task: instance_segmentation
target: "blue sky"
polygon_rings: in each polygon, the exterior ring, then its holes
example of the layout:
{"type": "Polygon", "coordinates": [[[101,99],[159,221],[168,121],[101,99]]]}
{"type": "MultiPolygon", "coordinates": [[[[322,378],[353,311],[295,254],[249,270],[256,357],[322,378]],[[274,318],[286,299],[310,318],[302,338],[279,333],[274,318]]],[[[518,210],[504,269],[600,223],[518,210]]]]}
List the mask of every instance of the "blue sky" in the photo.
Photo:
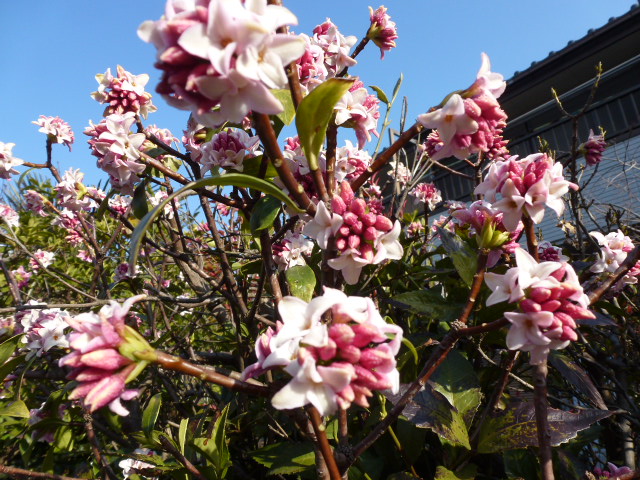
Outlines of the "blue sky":
{"type": "MultiPolygon", "coordinates": [[[[60,116],[71,124],[76,134],[76,142],[71,153],[61,145],[54,146],[54,161],[62,171],[72,166],[84,170],[88,184],[105,177],[96,167],[82,132],[90,120],[99,122],[103,108],[89,96],[98,86],[93,76],[119,64],[135,74],[150,73],[149,90],[153,92],[159,75],[154,68],[155,49],[137,38],[136,29],[143,20],[160,18],[165,4],[159,0],[113,0],[107,1],[65,0],[60,2],[23,2],[1,1],[0,58],[0,141],[15,143],[14,155],[27,161],[43,162],[45,138],[31,122],[41,114],[60,116]]],[[[447,2],[424,0],[393,0],[385,3],[399,30],[398,46],[381,61],[378,49],[371,45],[359,58],[359,64],[349,72],[360,76],[366,85],[377,85],[390,93],[401,71],[406,77],[400,94],[409,97],[409,122],[439,101],[450,91],[468,86],[474,80],[483,50],[491,56],[493,70],[509,77],[566,45],[568,41],[582,38],[589,29],[601,27],[609,18],[625,14],[636,1],[627,0],[538,0],[534,1],[514,0],[452,0],[447,2]]],[[[368,0],[334,1],[285,0],[285,4],[298,16],[300,24],[294,31],[309,33],[329,16],[345,35],[363,36],[368,26],[368,0]]],[[[157,94],[153,96],[159,111],[150,115],[148,122],[170,129],[179,137],[189,113],[169,108],[157,94]]]]}

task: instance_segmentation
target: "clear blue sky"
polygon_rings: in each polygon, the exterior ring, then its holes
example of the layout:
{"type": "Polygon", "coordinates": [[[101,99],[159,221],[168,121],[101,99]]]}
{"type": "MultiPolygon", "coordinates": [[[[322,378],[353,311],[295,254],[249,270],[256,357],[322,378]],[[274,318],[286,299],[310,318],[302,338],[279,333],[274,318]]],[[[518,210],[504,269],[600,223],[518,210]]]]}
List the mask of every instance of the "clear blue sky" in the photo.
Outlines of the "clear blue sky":
{"type": "MultiPolygon", "coordinates": [[[[150,91],[154,90],[159,75],[154,68],[155,48],[137,39],[136,28],[145,19],[159,19],[164,7],[162,0],[121,0],[99,1],[73,0],[27,3],[0,0],[0,17],[3,21],[0,30],[0,141],[17,143],[13,154],[27,161],[44,162],[44,137],[31,122],[41,114],[60,116],[71,124],[76,134],[76,143],[71,154],[61,145],[54,146],[54,161],[63,171],[72,166],[84,170],[89,184],[105,177],[96,167],[82,132],[90,119],[99,122],[103,108],[89,96],[98,87],[93,76],[119,64],[135,74],[151,74],[150,91]]],[[[589,29],[601,27],[609,18],[625,14],[635,2],[630,0],[532,0],[453,0],[448,2],[425,0],[393,0],[385,3],[399,30],[398,47],[380,61],[378,49],[372,45],[359,58],[360,64],[350,71],[360,76],[366,85],[377,85],[390,93],[400,73],[404,73],[405,80],[401,94],[409,98],[409,121],[443,98],[449,91],[466,87],[474,80],[483,50],[490,55],[494,70],[509,77],[566,45],[568,41],[582,38],[589,29]]],[[[368,25],[368,5],[379,6],[362,0],[335,1],[283,0],[298,17],[300,24],[295,31],[309,33],[329,16],[345,35],[363,36],[368,25]]],[[[189,114],[167,107],[157,94],[153,97],[160,110],[150,115],[148,122],[170,129],[179,137],[189,114]]]]}

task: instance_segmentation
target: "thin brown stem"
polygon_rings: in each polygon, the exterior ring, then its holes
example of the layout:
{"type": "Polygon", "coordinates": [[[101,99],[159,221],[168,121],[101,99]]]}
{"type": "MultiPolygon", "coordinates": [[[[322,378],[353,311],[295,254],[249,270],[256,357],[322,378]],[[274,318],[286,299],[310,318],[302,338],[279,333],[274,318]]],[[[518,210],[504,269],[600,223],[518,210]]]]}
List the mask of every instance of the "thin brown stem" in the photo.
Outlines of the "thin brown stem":
{"type": "Polygon", "coordinates": [[[167,438],[160,434],[159,440],[162,445],[166,451],[176,458],[196,479],[201,480],[207,480],[207,477],[200,472],[185,456],[181,454],[167,438]]]}
{"type": "Polygon", "coordinates": [[[543,480],[554,480],[551,444],[551,439],[548,420],[547,376],[548,370],[546,358],[539,364],[535,365],[534,376],[534,402],[540,461],[543,480]]]}
{"type": "Polygon", "coordinates": [[[309,416],[316,438],[318,444],[327,467],[329,474],[331,480],[341,480],[342,476],[336,462],[326,434],[325,428],[322,422],[322,419],[317,409],[312,406],[310,406],[306,409],[309,416]]]}
{"type": "Polygon", "coordinates": [[[264,386],[237,380],[221,374],[206,366],[194,364],[184,359],[159,351],[155,352],[156,357],[155,361],[160,365],[166,369],[179,372],[188,375],[196,377],[202,380],[220,385],[234,391],[266,397],[270,395],[270,389],[264,386]]]}
{"type": "Polygon", "coordinates": [[[539,263],[538,241],[535,231],[535,226],[531,218],[527,215],[523,215],[522,220],[524,227],[524,232],[526,237],[527,245],[528,250],[530,255],[539,263]]]}
{"type": "Polygon", "coordinates": [[[332,198],[334,194],[336,185],[335,184],[335,171],[336,161],[337,139],[338,127],[332,120],[327,129],[327,139],[326,162],[328,197],[332,198]]]}
{"type": "Polygon", "coordinates": [[[404,132],[398,138],[389,148],[377,155],[370,167],[351,183],[352,189],[355,191],[359,189],[371,176],[382,168],[397,152],[414,138],[424,127],[420,124],[416,123],[411,128],[404,132]]]}
{"type": "MultiPolygon", "coordinates": [[[[369,42],[370,40],[367,35],[365,35],[358,44],[354,50],[354,51],[351,56],[352,59],[355,59],[362,51],[369,42]]],[[[349,67],[345,67],[335,76],[339,77],[343,77],[347,74],[348,70],[349,67]]]]}
{"type": "Polygon", "coordinates": [[[474,308],[478,295],[482,288],[488,255],[486,251],[482,251],[478,258],[477,272],[474,275],[468,301],[465,306],[464,310],[460,316],[459,321],[466,324],[474,308]]]}
{"type": "Polygon", "coordinates": [[[260,236],[261,244],[261,249],[267,277],[268,276],[274,298],[276,305],[282,300],[283,296],[278,277],[278,270],[274,263],[272,249],[268,229],[263,229],[260,236]]]}
{"type": "Polygon", "coordinates": [[[9,475],[11,479],[12,478],[40,479],[57,480],[84,480],[77,477],[72,477],[61,475],[33,471],[4,465],[0,465],[0,473],[9,475]]]}

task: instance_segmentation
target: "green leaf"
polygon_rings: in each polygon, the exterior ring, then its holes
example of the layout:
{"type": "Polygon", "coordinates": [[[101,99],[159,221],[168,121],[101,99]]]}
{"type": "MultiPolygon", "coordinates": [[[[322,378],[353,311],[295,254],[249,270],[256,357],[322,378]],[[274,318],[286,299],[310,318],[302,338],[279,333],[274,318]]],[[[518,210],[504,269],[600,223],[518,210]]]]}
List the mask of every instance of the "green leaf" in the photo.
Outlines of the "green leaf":
{"type": "MultiPolygon", "coordinates": [[[[491,416],[485,422],[480,433],[478,448],[478,453],[493,453],[502,451],[529,447],[538,445],[534,404],[530,402],[521,402],[510,406],[505,410],[491,416]]],[[[606,410],[590,409],[584,409],[572,412],[549,408],[548,413],[549,428],[551,436],[551,445],[555,446],[568,441],[576,437],[578,432],[587,428],[594,423],[610,416],[615,412],[606,410]]]]}
{"type": "MultiPolygon", "coordinates": [[[[463,416],[449,401],[443,394],[434,390],[432,386],[428,384],[405,406],[402,413],[409,421],[418,427],[430,429],[447,442],[470,449],[468,429],[463,416]]],[[[386,397],[395,405],[407,389],[407,385],[401,385],[400,391],[396,394],[385,393],[386,397]]]]}
{"type": "Polygon", "coordinates": [[[114,196],[117,192],[116,191],[112,189],[107,194],[100,204],[100,205],[96,213],[95,214],[95,218],[100,221],[103,217],[105,212],[107,211],[109,203],[109,199],[114,196]]]}
{"type": "Polygon", "coordinates": [[[296,113],[292,98],[291,93],[289,89],[275,89],[270,91],[282,104],[284,108],[283,112],[276,116],[286,125],[290,125],[295,117],[296,113]]]}
{"type": "Polygon", "coordinates": [[[131,203],[133,213],[136,218],[141,219],[146,215],[149,211],[147,200],[146,189],[146,182],[142,181],[136,188],[133,195],[131,203]]]}
{"type": "Polygon", "coordinates": [[[24,362],[26,355],[24,354],[13,358],[0,366],[0,382],[2,382],[6,376],[15,371],[18,366],[24,362]]]}
{"type": "Polygon", "coordinates": [[[180,452],[184,455],[184,451],[186,440],[188,430],[189,420],[188,418],[185,418],[180,421],[178,436],[180,452]]]}
{"type": "Polygon", "coordinates": [[[0,408],[0,417],[7,416],[11,417],[26,418],[30,418],[30,412],[25,403],[21,400],[17,400],[1,407],[0,408]]]}
{"type": "Polygon", "coordinates": [[[142,417],[142,429],[146,436],[149,437],[155,426],[160,410],[162,402],[162,396],[160,392],[152,397],[149,401],[147,406],[144,411],[142,417]]]}
{"type": "Polygon", "coordinates": [[[316,283],[316,279],[315,274],[309,266],[305,265],[297,265],[285,271],[285,274],[290,287],[291,293],[295,296],[307,302],[311,301],[316,283]]]}
{"type": "Polygon", "coordinates": [[[197,189],[212,186],[233,186],[247,188],[252,188],[274,197],[282,201],[296,211],[302,212],[288,196],[276,185],[269,181],[238,173],[229,173],[221,176],[204,178],[188,184],[169,195],[166,199],[161,202],[143,218],[133,232],[131,239],[129,255],[129,266],[134,269],[142,242],[147,230],[163,210],[166,205],[173,199],[177,199],[190,194],[197,189]]]}
{"type": "Polygon", "coordinates": [[[436,470],[434,480],[472,480],[476,478],[476,469],[475,465],[470,464],[458,472],[457,470],[456,472],[449,470],[443,466],[438,466],[436,470]]]}
{"type": "Polygon", "coordinates": [[[270,469],[268,475],[278,475],[295,474],[310,469],[315,463],[315,457],[311,443],[298,443],[284,442],[270,445],[249,453],[250,456],[257,462],[270,469]]]}
{"type": "Polygon", "coordinates": [[[262,230],[272,227],[277,216],[282,206],[281,201],[271,196],[268,195],[263,197],[257,202],[252,211],[250,221],[250,225],[252,232],[256,232],[262,230]]]}
{"type": "Polygon", "coordinates": [[[218,478],[224,478],[227,471],[231,464],[230,457],[225,435],[226,423],[229,406],[228,404],[223,410],[215,423],[211,438],[198,438],[194,439],[194,446],[207,458],[214,468],[218,478]]]}
{"type": "Polygon", "coordinates": [[[354,80],[332,78],[321,84],[303,99],[298,108],[296,119],[296,125],[300,141],[311,170],[318,170],[318,157],[325,139],[327,127],[333,115],[335,105],[353,84],[354,80]]]}
{"type": "Polygon", "coordinates": [[[434,389],[444,395],[452,406],[463,416],[467,428],[470,427],[474,416],[480,404],[482,397],[479,382],[474,369],[470,362],[456,350],[449,354],[445,360],[438,368],[432,378],[434,389]]]}
{"type": "MultiPolygon", "coordinates": [[[[243,169],[242,173],[251,176],[258,177],[260,170],[261,164],[263,157],[262,155],[258,155],[251,157],[245,157],[242,163],[243,169]]],[[[272,178],[277,176],[277,171],[271,162],[267,162],[267,166],[264,178],[272,178]]]]}
{"type": "Polygon", "coordinates": [[[427,315],[431,318],[436,318],[443,321],[451,321],[457,318],[462,310],[463,305],[457,302],[447,301],[444,300],[441,293],[431,290],[421,290],[417,291],[407,292],[394,296],[393,301],[401,303],[411,308],[414,312],[427,315]]]}
{"type": "Polygon", "coordinates": [[[376,92],[378,99],[382,102],[386,104],[389,104],[389,100],[386,94],[380,87],[374,86],[370,86],[370,88],[374,90],[376,92]]]}
{"type": "Polygon", "coordinates": [[[4,341],[0,346],[0,365],[4,364],[13,354],[16,350],[19,343],[23,335],[24,334],[18,334],[4,341]]]}
{"type": "Polygon", "coordinates": [[[518,449],[506,451],[502,454],[505,472],[508,478],[525,478],[530,477],[539,478],[536,474],[539,470],[539,465],[535,452],[525,449],[518,449]]]}
{"type": "Polygon", "coordinates": [[[459,275],[468,286],[471,286],[475,274],[477,270],[477,254],[469,245],[464,242],[456,235],[444,229],[438,227],[437,230],[443,246],[451,259],[459,275]]]}
{"type": "Polygon", "coordinates": [[[404,78],[403,74],[401,73],[394,87],[394,89],[392,93],[392,102],[394,102],[398,94],[404,78]]]}
{"type": "Polygon", "coordinates": [[[560,373],[564,380],[573,385],[576,389],[590,400],[593,405],[602,410],[608,410],[607,406],[597,388],[586,371],[568,357],[557,352],[553,352],[549,357],[549,363],[560,373]]]}

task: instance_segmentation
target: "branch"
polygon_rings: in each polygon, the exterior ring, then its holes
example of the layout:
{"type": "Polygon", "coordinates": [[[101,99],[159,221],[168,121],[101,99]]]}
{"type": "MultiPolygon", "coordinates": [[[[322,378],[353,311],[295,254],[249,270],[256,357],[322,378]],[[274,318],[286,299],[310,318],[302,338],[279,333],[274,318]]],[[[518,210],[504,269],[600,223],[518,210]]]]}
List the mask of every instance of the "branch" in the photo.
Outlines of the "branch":
{"type": "Polygon", "coordinates": [[[33,471],[4,465],[0,465],[0,473],[4,473],[11,476],[9,478],[26,478],[39,479],[62,480],[85,480],[80,478],[46,473],[33,471]]]}
{"type": "Polygon", "coordinates": [[[306,409],[308,414],[318,443],[323,457],[327,466],[331,480],[342,480],[342,476],[338,467],[330,445],[329,444],[324,425],[322,423],[322,419],[317,409],[312,406],[310,406],[306,409]]]}
{"type": "Polygon", "coordinates": [[[548,420],[547,377],[548,370],[546,357],[543,362],[535,366],[534,375],[534,402],[539,451],[539,455],[543,480],[554,480],[552,457],[550,429],[548,420]]]}

